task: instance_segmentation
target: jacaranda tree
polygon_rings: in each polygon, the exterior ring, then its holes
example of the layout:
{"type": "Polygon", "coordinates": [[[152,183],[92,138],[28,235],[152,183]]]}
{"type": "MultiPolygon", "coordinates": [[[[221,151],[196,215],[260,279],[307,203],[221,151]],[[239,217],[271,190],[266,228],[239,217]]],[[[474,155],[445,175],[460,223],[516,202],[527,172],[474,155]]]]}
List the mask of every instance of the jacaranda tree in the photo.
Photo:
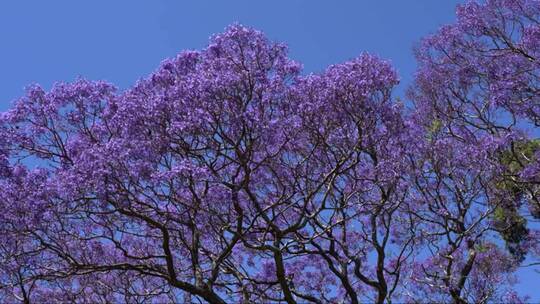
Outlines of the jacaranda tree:
{"type": "Polygon", "coordinates": [[[404,105],[391,95],[399,77],[388,62],[367,53],[317,74],[303,75],[299,64],[288,58],[286,45],[269,41],[260,31],[234,24],[212,38],[205,50],[182,52],[175,58],[165,60],[155,72],[124,92],[110,84],[79,79],[72,83],[58,83],[49,91],[33,85],[0,120],[0,302],[47,302],[54,301],[96,303],[124,302],[267,303],[453,302],[457,303],[518,302],[527,299],[513,291],[517,267],[537,262],[540,250],[534,219],[540,217],[539,141],[536,127],[540,126],[540,2],[536,0],[491,0],[482,3],[472,2],[458,7],[458,21],[424,40],[418,48],[419,72],[404,105]]]}
{"type": "Polygon", "coordinates": [[[491,0],[484,3],[472,2],[457,8],[457,23],[441,28],[438,33],[425,39],[417,50],[419,66],[415,84],[411,89],[411,99],[415,102],[418,119],[428,129],[475,151],[485,151],[486,143],[494,147],[494,154],[484,156],[490,159],[499,167],[498,178],[494,185],[497,190],[509,192],[506,197],[497,198],[500,203],[492,216],[494,230],[500,234],[509,252],[519,261],[523,261],[529,253],[534,265],[540,265],[538,221],[540,217],[540,164],[537,160],[540,154],[540,1],[491,0]]]}

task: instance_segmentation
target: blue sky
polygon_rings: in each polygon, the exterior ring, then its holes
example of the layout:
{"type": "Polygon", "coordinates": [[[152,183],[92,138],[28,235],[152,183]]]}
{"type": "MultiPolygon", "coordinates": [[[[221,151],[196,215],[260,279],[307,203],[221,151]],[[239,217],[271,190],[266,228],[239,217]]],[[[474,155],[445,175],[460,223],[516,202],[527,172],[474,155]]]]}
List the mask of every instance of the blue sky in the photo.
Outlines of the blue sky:
{"type": "MultiPolygon", "coordinates": [[[[264,31],[271,39],[286,42],[290,48],[290,56],[303,63],[306,72],[318,72],[330,64],[342,62],[366,51],[390,60],[401,76],[402,83],[395,94],[400,95],[410,82],[415,69],[412,47],[424,36],[435,31],[441,25],[455,20],[455,5],[464,1],[448,0],[441,1],[427,0],[401,1],[382,0],[342,1],[250,1],[246,0],[218,1],[199,0],[190,2],[186,1],[101,0],[85,1],[60,0],[54,1],[27,0],[23,1],[0,1],[0,110],[6,110],[13,100],[24,94],[24,87],[32,83],[38,83],[48,88],[56,81],[72,81],[78,76],[96,80],[106,80],[122,88],[126,88],[155,69],[163,58],[172,56],[184,49],[198,49],[204,47],[210,35],[222,31],[229,23],[238,22],[264,31]]],[[[528,270],[520,273],[521,283],[518,290],[534,295],[533,300],[540,301],[540,290],[533,288],[540,275],[528,270]]]]}
{"type": "Polygon", "coordinates": [[[195,1],[107,1],[103,0],[83,1],[58,0],[54,1],[1,1],[0,7],[0,110],[4,110],[14,98],[21,96],[24,92],[23,88],[31,83],[36,82],[48,87],[55,81],[70,81],[79,75],[92,79],[103,79],[125,88],[157,67],[160,61],[184,49],[197,49],[205,46],[210,35],[222,31],[227,25],[236,21],[263,30],[272,39],[289,43],[291,57],[303,63],[307,72],[321,71],[329,64],[338,63],[356,56],[364,51],[375,53],[384,58],[390,59],[406,84],[414,71],[415,63],[410,49],[421,37],[436,30],[440,25],[454,20],[454,7],[459,1],[450,0],[440,1],[426,0],[404,1],[377,0],[365,1],[339,1],[339,5],[332,1],[195,1]]]}

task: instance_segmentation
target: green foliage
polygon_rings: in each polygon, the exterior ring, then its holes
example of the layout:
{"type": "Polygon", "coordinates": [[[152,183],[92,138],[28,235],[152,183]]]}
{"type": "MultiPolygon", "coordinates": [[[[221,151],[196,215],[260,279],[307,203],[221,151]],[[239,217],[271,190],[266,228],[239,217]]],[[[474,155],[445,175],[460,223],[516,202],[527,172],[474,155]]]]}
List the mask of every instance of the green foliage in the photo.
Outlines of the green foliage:
{"type": "Polygon", "coordinates": [[[519,260],[523,260],[527,253],[519,246],[528,237],[527,221],[523,216],[519,214],[519,205],[518,200],[522,199],[526,189],[527,185],[520,182],[518,178],[519,172],[527,165],[534,160],[534,155],[540,148],[540,140],[537,139],[533,140],[514,142],[510,148],[500,154],[500,162],[506,167],[506,172],[503,177],[496,185],[498,189],[510,192],[514,196],[515,202],[510,202],[510,204],[502,204],[496,208],[492,216],[499,233],[504,240],[510,253],[519,260]]]}
{"type": "Polygon", "coordinates": [[[500,160],[502,164],[506,165],[506,166],[511,174],[515,174],[523,169],[524,165],[530,163],[534,158],[535,152],[539,150],[540,146],[540,139],[534,139],[530,140],[515,142],[511,148],[501,154],[500,160]]]}
{"type": "Polygon", "coordinates": [[[523,194],[526,186],[518,180],[518,176],[525,166],[534,161],[535,154],[540,148],[540,139],[529,140],[514,142],[510,148],[502,152],[499,159],[501,163],[505,166],[506,172],[503,179],[498,182],[496,186],[499,189],[509,191],[513,193],[516,199],[523,194]]]}
{"type": "Polygon", "coordinates": [[[435,135],[442,129],[443,125],[442,121],[439,119],[436,118],[432,120],[430,125],[427,129],[426,135],[428,140],[431,141],[432,141],[435,135]]]}
{"type": "Polygon", "coordinates": [[[513,207],[505,208],[498,206],[493,215],[494,225],[505,242],[508,250],[515,258],[522,261],[525,257],[526,251],[519,245],[527,239],[529,232],[527,225],[527,220],[519,214],[517,208],[513,207]]]}

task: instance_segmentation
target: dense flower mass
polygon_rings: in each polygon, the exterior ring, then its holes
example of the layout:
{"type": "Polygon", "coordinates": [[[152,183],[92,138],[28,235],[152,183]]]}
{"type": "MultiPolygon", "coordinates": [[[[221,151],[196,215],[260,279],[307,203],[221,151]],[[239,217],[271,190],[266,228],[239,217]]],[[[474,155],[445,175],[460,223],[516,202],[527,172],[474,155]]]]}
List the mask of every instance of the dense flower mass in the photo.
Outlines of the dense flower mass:
{"type": "Polygon", "coordinates": [[[519,265],[538,265],[540,242],[533,220],[540,218],[539,172],[540,143],[536,129],[540,124],[540,2],[536,0],[490,0],[459,5],[457,22],[424,39],[417,51],[419,69],[409,95],[411,103],[401,104],[391,93],[400,80],[390,63],[367,53],[316,74],[303,75],[300,64],[288,58],[286,45],[269,41],[261,32],[239,25],[229,26],[224,33],[213,36],[205,50],[184,52],[163,62],[155,72],[122,93],[109,83],[79,79],[72,83],[57,83],[49,92],[35,85],[0,119],[0,302],[131,302],[286,303],[437,302],[474,303],[527,301],[512,288],[518,282],[515,273],[519,265]]]}

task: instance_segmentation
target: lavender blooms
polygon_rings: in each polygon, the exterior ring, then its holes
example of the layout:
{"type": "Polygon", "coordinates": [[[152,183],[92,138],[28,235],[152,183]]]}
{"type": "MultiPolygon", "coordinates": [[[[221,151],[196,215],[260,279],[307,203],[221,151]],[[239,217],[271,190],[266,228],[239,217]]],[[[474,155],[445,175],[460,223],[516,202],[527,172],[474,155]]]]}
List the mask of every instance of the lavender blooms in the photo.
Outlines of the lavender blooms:
{"type": "Polygon", "coordinates": [[[282,302],[291,303],[434,302],[477,303],[527,300],[513,290],[516,268],[527,258],[539,257],[538,233],[526,220],[539,215],[537,145],[534,132],[539,123],[538,69],[540,4],[535,0],[494,1],[471,2],[458,8],[458,22],[425,39],[417,51],[420,68],[409,95],[415,106],[410,110],[391,95],[399,77],[388,62],[367,53],[318,74],[303,75],[300,64],[288,58],[286,45],[269,41],[260,31],[234,24],[211,39],[206,49],[179,53],[177,57],[165,60],[155,72],[122,93],[111,84],[84,80],[57,84],[48,92],[36,85],[8,111],[0,115],[0,239],[0,302],[72,301],[77,302],[187,302],[229,303],[282,302]]]}

